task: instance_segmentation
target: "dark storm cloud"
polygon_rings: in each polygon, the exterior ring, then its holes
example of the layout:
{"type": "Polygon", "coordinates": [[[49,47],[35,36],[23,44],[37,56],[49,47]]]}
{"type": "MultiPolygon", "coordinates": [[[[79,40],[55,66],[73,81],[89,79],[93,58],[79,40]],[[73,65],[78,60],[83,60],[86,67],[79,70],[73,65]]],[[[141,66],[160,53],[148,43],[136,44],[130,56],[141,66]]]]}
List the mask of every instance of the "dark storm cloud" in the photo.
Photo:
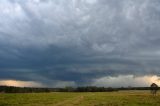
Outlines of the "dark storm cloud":
{"type": "Polygon", "coordinates": [[[130,75],[140,76],[153,74],[159,75],[160,49],[159,45],[160,35],[160,10],[159,6],[160,4],[159,0],[123,0],[119,1],[115,0],[55,0],[2,0],[0,3],[0,70],[0,79],[12,79],[28,81],[35,81],[40,82],[46,85],[52,85],[54,81],[58,87],[58,82],[65,81],[64,84],[67,84],[67,80],[71,85],[82,85],[89,84],[96,79],[107,76],[130,75]]]}

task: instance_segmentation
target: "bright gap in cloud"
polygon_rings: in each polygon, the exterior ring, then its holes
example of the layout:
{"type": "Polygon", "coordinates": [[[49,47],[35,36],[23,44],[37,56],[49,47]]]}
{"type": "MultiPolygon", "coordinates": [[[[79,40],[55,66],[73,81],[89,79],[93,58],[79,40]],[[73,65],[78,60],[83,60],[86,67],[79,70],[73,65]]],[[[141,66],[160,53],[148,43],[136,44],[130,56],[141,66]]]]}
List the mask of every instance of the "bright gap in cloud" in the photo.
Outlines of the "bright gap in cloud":
{"type": "Polygon", "coordinates": [[[132,75],[125,75],[127,76],[123,75],[121,75],[117,77],[105,77],[97,79],[91,84],[94,86],[99,86],[114,87],[126,87],[130,86],[135,87],[148,87],[153,83],[155,83],[159,85],[160,87],[160,77],[155,75],[151,76],[147,76],[135,77],[132,75]]]}
{"type": "Polygon", "coordinates": [[[24,81],[10,80],[0,80],[0,85],[6,86],[10,86],[21,87],[42,87],[44,86],[40,83],[39,83],[32,81],[24,81]]]}

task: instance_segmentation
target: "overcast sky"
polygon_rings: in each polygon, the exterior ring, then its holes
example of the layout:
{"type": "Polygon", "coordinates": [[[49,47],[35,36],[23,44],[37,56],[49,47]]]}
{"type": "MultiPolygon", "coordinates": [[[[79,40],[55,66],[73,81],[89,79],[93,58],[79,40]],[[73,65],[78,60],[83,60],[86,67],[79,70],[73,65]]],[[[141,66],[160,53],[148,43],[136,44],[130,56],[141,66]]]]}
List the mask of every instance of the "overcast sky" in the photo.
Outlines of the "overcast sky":
{"type": "Polygon", "coordinates": [[[101,86],[111,86],[115,87],[122,86],[149,86],[150,83],[155,82],[159,84],[160,66],[160,0],[0,0],[0,85],[31,86],[55,87],[74,86],[84,86],[88,85],[101,86]]]}

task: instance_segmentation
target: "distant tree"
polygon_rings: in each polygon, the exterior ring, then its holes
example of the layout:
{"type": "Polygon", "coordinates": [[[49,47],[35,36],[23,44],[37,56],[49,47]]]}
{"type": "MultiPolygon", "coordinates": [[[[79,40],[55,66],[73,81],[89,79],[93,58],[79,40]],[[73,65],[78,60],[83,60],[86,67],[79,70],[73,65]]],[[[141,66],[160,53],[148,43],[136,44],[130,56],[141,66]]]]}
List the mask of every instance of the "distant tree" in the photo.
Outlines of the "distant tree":
{"type": "Polygon", "coordinates": [[[151,91],[152,94],[155,95],[156,95],[156,94],[158,90],[158,85],[154,83],[152,83],[150,87],[151,91]]]}
{"type": "Polygon", "coordinates": [[[68,86],[64,88],[65,92],[73,92],[74,90],[74,88],[69,86],[68,86]]]}

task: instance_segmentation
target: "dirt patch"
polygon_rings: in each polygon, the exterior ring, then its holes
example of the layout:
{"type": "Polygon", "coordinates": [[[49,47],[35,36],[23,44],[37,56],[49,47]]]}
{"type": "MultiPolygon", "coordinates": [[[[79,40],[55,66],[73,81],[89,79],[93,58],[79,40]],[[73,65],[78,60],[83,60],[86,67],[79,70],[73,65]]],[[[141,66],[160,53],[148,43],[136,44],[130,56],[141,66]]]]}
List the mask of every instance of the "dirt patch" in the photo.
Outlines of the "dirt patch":
{"type": "Polygon", "coordinates": [[[85,96],[79,96],[74,98],[68,99],[66,100],[56,104],[53,106],[75,106],[79,104],[83,101],[84,97],[85,96]]]}

